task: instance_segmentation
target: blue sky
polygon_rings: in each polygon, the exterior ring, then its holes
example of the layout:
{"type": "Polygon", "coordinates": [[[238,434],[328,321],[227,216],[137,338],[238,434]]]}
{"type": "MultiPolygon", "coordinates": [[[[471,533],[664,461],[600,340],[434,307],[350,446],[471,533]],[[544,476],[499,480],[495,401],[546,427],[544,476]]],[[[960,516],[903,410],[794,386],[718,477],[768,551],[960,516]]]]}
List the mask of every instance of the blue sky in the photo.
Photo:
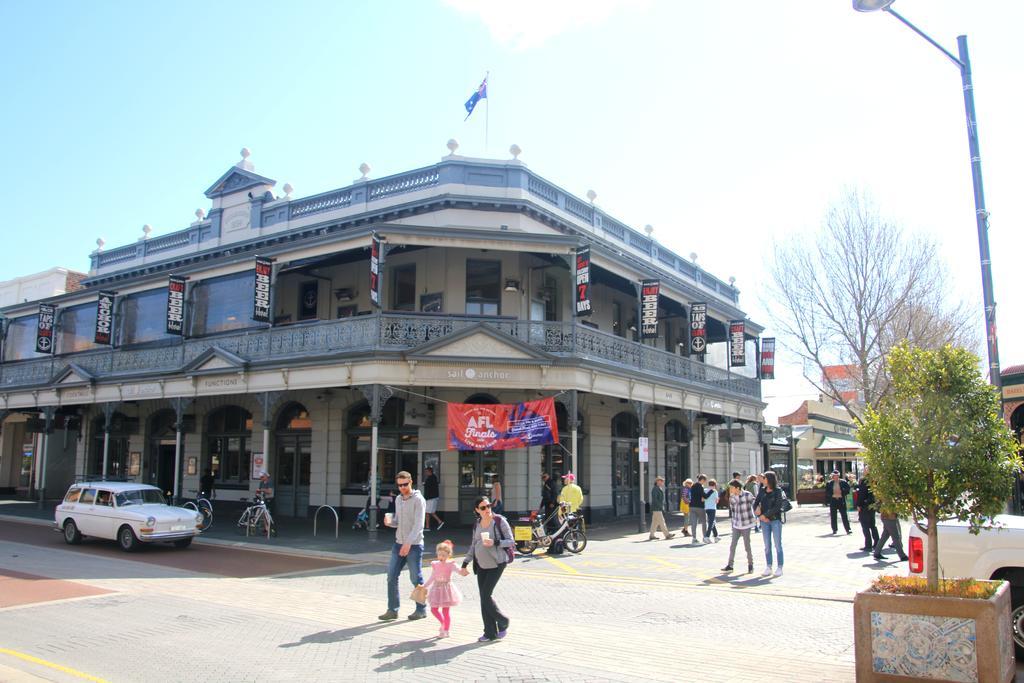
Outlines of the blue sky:
{"type": "MultiPolygon", "coordinates": [[[[202,192],[250,147],[257,172],[293,185],[298,197],[349,184],[365,161],[377,177],[436,162],[453,136],[465,155],[507,158],[509,144],[518,143],[530,168],[580,196],[593,189],[602,208],[639,229],[650,222],[655,238],[681,254],[697,253],[699,263],[721,277],[735,276],[750,317],[772,328],[758,301],[771,239],[816,229],[829,203],[850,186],[869,191],[889,218],[937,238],[950,268],[951,295],[977,305],[980,337],[980,280],[959,72],[942,55],[888,16],[855,14],[847,0],[734,1],[634,0],[549,1],[409,0],[371,3],[340,2],[5,3],[0,11],[0,54],[6,67],[0,121],[0,182],[6,190],[0,281],[59,265],[85,270],[97,236],[111,247],[135,241],[147,222],[157,235],[187,226],[196,208],[209,208],[202,192]],[[490,70],[490,100],[466,123],[461,105],[490,70]]],[[[991,234],[1002,364],[1024,363],[1024,320],[1013,297],[1024,222],[1018,166],[1024,146],[1024,55],[1018,47],[1024,4],[1007,0],[899,0],[895,7],[954,52],[959,32],[970,38],[991,234]]],[[[793,409],[805,390],[780,348],[780,380],[764,385],[775,415],[793,409]]]]}

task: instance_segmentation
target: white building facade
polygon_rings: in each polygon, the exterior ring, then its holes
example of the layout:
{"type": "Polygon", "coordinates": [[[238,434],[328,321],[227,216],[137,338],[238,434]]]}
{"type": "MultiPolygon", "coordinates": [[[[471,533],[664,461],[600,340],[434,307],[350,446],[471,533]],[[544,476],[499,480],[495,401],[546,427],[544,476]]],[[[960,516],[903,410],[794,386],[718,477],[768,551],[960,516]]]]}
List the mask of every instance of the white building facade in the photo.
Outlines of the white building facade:
{"type": "Polygon", "coordinates": [[[353,512],[365,503],[372,462],[386,491],[398,470],[410,470],[419,479],[428,464],[440,475],[442,516],[470,522],[473,500],[501,480],[508,511],[536,509],[540,496],[540,472],[575,472],[587,494],[586,505],[593,519],[635,516],[642,502],[638,447],[642,436],[649,438],[646,490],[657,473],[666,476],[674,496],[681,481],[702,471],[724,482],[730,472],[762,469],[760,382],[755,375],[758,327],[738,306],[738,290],[530,171],[522,162],[471,159],[451,154],[432,166],[300,199],[272,194],[275,181],[255,173],[247,159],[230,169],[206,192],[212,207],[187,229],[92,254],[92,270],[79,291],[5,307],[3,362],[0,366],[0,463],[18,459],[18,474],[0,472],[0,485],[55,499],[76,478],[105,476],[156,484],[180,497],[193,497],[205,469],[216,478],[218,502],[250,497],[256,471],[266,468],[274,481],[277,515],[304,517],[323,504],[353,512]],[[554,395],[561,443],[506,451],[454,451],[447,448],[445,403],[518,403],[554,395]],[[638,339],[639,287],[642,280],[660,281],[656,338],[638,339]],[[576,317],[576,252],[589,246],[592,315],[576,317]],[[270,259],[268,322],[254,321],[255,260],[270,259]],[[690,356],[690,315],[693,302],[707,304],[707,355],[690,356]],[[730,370],[704,361],[727,356],[730,322],[743,321],[740,343],[748,366],[730,370]],[[184,278],[182,335],[168,334],[168,290],[170,278],[184,278]],[[35,352],[40,303],[56,307],[52,355],[35,352]],[[96,344],[97,301],[102,291],[111,296],[111,344],[96,344]],[[371,243],[380,239],[379,306],[371,299],[371,243]]]}

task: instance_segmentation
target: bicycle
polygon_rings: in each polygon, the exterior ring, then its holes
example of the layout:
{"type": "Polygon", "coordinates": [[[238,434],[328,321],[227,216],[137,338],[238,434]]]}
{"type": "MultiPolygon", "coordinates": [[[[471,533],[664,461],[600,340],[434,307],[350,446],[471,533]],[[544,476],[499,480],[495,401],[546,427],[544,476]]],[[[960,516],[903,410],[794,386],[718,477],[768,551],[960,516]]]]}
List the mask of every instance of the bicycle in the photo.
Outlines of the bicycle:
{"type": "Polygon", "coordinates": [[[519,553],[525,555],[530,555],[539,547],[548,548],[558,540],[562,541],[566,550],[574,554],[578,554],[584,550],[587,544],[587,539],[585,533],[581,528],[583,521],[582,515],[569,511],[568,503],[561,503],[558,509],[549,516],[546,520],[536,511],[531,512],[529,517],[520,518],[520,522],[530,522],[530,527],[518,526],[524,536],[529,528],[529,538],[516,539],[516,548],[519,553]],[[547,524],[559,516],[561,512],[558,529],[552,534],[548,534],[546,528],[547,524]]]}
{"type": "Polygon", "coordinates": [[[197,490],[189,491],[198,495],[194,501],[188,501],[182,504],[182,507],[192,509],[203,515],[203,520],[201,524],[201,530],[206,531],[212,525],[213,519],[213,508],[212,504],[207,498],[203,496],[203,492],[197,490]]]}
{"type": "MultiPolygon", "coordinates": [[[[236,528],[239,534],[243,533],[247,536],[264,534],[269,538],[277,535],[275,523],[262,494],[257,493],[243,512],[237,523],[236,528]]],[[[249,499],[241,499],[245,502],[249,499]]]]}

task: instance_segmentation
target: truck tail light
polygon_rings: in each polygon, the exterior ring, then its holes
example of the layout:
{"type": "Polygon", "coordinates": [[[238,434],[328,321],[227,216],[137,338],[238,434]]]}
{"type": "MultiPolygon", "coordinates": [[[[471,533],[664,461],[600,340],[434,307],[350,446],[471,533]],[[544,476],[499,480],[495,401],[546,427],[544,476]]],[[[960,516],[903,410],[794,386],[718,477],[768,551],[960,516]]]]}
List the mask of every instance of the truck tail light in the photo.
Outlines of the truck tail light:
{"type": "Polygon", "coordinates": [[[909,540],[909,569],[911,573],[916,574],[924,573],[923,541],[922,537],[912,536],[909,540]]]}

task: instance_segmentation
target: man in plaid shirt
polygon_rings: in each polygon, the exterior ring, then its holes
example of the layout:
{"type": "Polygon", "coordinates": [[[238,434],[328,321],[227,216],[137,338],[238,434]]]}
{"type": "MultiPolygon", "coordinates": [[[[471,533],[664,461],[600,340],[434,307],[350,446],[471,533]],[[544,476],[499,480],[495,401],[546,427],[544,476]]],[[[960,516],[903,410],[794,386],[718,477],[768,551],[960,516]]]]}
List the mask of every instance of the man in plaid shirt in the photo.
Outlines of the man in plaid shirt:
{"type": "Polygon", "coordinates": [[[725,572],[733,571],[733,562],[738,541],[742,537],[748,560],[748,573],[753,573],[753,559],[750,542],[751,529],[755,527],[756,521],[752,507],[755,499],[750,492],[743,489],[742,482],[738,479],[733,479],[729,484],[729,502],[732,531],[732,537],[727,565],[721,569],[725,572]]]}

